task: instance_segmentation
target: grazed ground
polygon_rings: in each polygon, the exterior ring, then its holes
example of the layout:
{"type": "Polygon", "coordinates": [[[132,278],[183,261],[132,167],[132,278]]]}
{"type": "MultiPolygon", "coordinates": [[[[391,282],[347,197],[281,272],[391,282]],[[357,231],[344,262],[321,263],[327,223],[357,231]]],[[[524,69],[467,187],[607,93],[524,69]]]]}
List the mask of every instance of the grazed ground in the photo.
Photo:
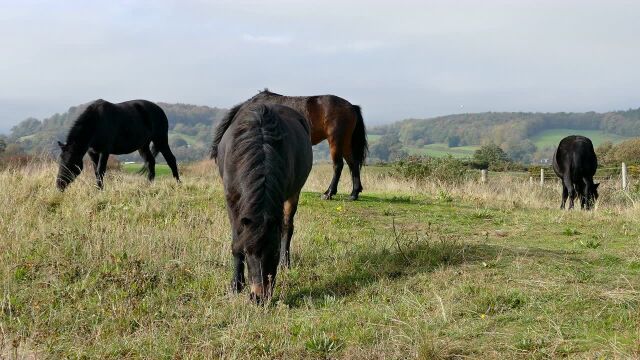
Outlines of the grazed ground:
{"type": "Polygon", "coordinates": [[[316,166],[302,196],[293,243],[293,269],[279,273],[275,300],[265,308],[252,305],[246,295],[229,295],[227,289],[231,271],[229,230],[221,187],[209,163],[184,169],[182,185],[162,176],[151,186],[142,177],[125,173],[109,174],[104,192],[94,189],[92,176],[86,173],[62,195],[53,188],[54,167],[42,166],[0,172],[0,354],[60,358],[300,358],[546,358],[551,357],[640,358],[640,213],[634,199],[604,186],[601,204],[595,212],[560,212],[558,188],[527,187],[524,183],[491,183],[485,187],[472,182],[452,186],[401,181],[384,175],[387,169],[368,167],[364,170],[365,191],[360,202],[345,202],[349,180],[347,171],[337,201],[323,201],[318,198],[331,176],[328,166],[316,166]]]}

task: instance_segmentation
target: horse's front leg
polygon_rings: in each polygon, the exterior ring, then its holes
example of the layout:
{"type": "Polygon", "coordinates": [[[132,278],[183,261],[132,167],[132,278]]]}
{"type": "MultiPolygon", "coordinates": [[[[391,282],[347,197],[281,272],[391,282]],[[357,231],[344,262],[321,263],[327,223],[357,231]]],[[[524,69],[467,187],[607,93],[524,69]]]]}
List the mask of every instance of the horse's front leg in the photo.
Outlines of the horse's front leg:
{"type": "Polygon", "coordinates": [[[244,266],[245,257],[243,253],[234,253],[234,270],[231,285],[231,292],[238,293],[242,291],[245,285],[244,266]]]}
{"type": "Polygon", "coordinates": [[[98,162],[96,170],[96,176],[97,186],[99,189],[103,189],[103,182],[104,176],[106,172],[108,157],[109,159],[109,153],[104,153],[104,152],[99,154],[98,158],[98,162]]]}

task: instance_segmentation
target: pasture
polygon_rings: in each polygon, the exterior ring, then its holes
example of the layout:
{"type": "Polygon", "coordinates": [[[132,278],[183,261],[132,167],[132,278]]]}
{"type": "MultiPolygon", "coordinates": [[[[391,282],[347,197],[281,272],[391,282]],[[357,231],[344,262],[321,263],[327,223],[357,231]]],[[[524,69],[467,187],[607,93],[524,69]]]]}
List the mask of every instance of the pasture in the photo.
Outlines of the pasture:
{"type": "Polygon", "coordinates": [[[330,165],[315,165],[302,194],[292,245],[292,269],[279,272],[273,301],[262,308],[249,302],[247,294],[229,295],[228,289],[231,273],[230,235],[222,187],[210,161],[182,167],[181,185],[168,176],[159,176],[154,184],[126,171],[108,171],[103,192],[95,189],[92,171],[85,171],[63,194],[54,189],[55,165],[45,164],[0,172],[0,357],[77,358],[360,358],[435,359],[460,358],[632,358],[640,356],[640,198],[616,190],[615,183],[603,183],[598,207],[594,212],[559,211],[560,186],[552,181],[543,188],[505,177],[492,178],[485,186],[473,180],[454,185],[431,182],[418,183],[390,177],[387,168],[364,167],[361,201],[347,202],[351,184],[345,171],[335,201],[319,200],[332,174],[330,165]]]}
{"type": "Polygon", "coordinates": [[[626,137],[597,130],[588,130],[566,129],[550,129],[548,130],[544,130],[537,133],[531,137],[531,141],[535,144],[538,149],[551,148],[555,149],[563,138],[570,135],[581,135],[590,138],[595,148],[605,141],[610,141],[615,144],[629,139],[626,137]]]}

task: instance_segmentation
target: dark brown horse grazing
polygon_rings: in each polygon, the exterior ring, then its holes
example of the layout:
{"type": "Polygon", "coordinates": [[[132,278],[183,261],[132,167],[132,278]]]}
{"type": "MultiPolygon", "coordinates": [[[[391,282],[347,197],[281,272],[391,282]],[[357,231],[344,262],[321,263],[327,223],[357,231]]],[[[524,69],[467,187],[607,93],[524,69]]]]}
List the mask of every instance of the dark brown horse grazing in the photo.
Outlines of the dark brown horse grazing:
{"type": "Polygon", "coordinates": [[[242,108],[234,114],[234,120],[225,130],[217,148],[217,165],[223,181],[228,213],[232,230],[232,250],[235,268],[232,283],[232,290],[239,293],[245,285],[244,264],[248,264],[248,273],[251,286],[251,297],[259,302],[271,296],[279,262],[286,266],[290,265],[289,252],[295,214],[301,189],[306,181],[312,165],[312,150],[309,134],[310,130],[306,119],[296,111],[286,106],[276,105],[253,104],[242,108]]]}
{"type": "Polygon", "coordinates": [[[353,188],[349,199],[356,200],[363,189],[360,178],[360,171],[368,153],[368,146],[365,126],[363,120],[360,107],[352,104],[344,99],[333,95],[311,96],[284,96],[264,90],[247,101],[232,108],[219,125],[214,136],[211,152],[213,158],[217,157],[218,145],[226,129],[243,105],[260,103],[271,104],[279,104],[291,107],[305,116],[311,125],[311,143],[315,145],[327,138],[330,149],[330,153],[334,166],[334,175],[329,187],[323,195],[323,199],[331,199],[336,192],[343,167],[343,157],[351,170],[353,188]]]}
{"type": "Polygon", "coordinates": [[[102,188],[109,154],[125,154],[138,150],[145,162],[143,170],[148,173],[148,178],[151,182],[155,176],[155,158],[158,152],[162,153],[172,171],[174,178],[179,181],[179,177],[176,160],[168,145],[168,120],[164,112],[157,104],[144,100],[135,100],[115,104],[102,100],[97,100],[87,107],[72,126],[68,134],[66,143],[57,142],[61,149],[59,169],[56,181],[57,188],[62,192],[82,171],[84,154],[88,153],[94,165],[98,188],[102,188]]]}

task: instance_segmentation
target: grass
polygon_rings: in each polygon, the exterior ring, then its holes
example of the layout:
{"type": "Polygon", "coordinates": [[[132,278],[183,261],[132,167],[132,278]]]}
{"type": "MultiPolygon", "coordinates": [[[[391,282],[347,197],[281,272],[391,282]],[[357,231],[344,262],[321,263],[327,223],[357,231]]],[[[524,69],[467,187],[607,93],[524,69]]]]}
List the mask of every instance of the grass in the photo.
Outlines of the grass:
{"type": "Polygon", "coordinates": [[[229,228],[221,185],[210,163],[182,167],[182,184],[177,184],[169,177],[161,177],[153,184],[126,171],[108,173],[104,191],[95,190],[91,174],[85,173],[63,194],[54,189],[55,166],[47,165],[0,172],[0,196],[0,357],[93,358],[399,358],[637,358],[640,354],[640,212],[635,195],[623,195],[607,182],[601,186],[601,200],[595,212],[559,211],[559,187],[529,187],[525,182],[497,178],[484,185],[471,181],[455,185],[408,182],[389,177],[384,168],[366,167],[363,172],[364,191],[360,202],[347,202],[349,182],[345,172],[336,201],[323,201],[318,198],[331,178],[330,166],[316,166],[302,194],[292,246],[293,269],[279,273],[273,302],[262,308],[249,303],[246,293],[237,296],[227,293],[231,270],[229,228]]]}
{"type": "Polygon", "coordinates": [[[597,130],[587,130],[565,129],[548,129],[540,132],[531,137],[531,141],[535,144],[538,149],[549,148],[553,148],[557,147],[561,139],[569,135],[582,135],[590,138],[596,147],[607,140],[616,143],[629,139],[626,137],[597,130]]]}
{"type": "MultiPolygon", "coordinates": [[[[156,177],[172,176],[171,170],[168,165],[164,164],[155,164],[156,177]]],[[[131,174],[135,174],[139,172],[143,165],[139,163],[134,163],[132,164],[122,164],[122,170],[127,173],[131,174]]]]}

